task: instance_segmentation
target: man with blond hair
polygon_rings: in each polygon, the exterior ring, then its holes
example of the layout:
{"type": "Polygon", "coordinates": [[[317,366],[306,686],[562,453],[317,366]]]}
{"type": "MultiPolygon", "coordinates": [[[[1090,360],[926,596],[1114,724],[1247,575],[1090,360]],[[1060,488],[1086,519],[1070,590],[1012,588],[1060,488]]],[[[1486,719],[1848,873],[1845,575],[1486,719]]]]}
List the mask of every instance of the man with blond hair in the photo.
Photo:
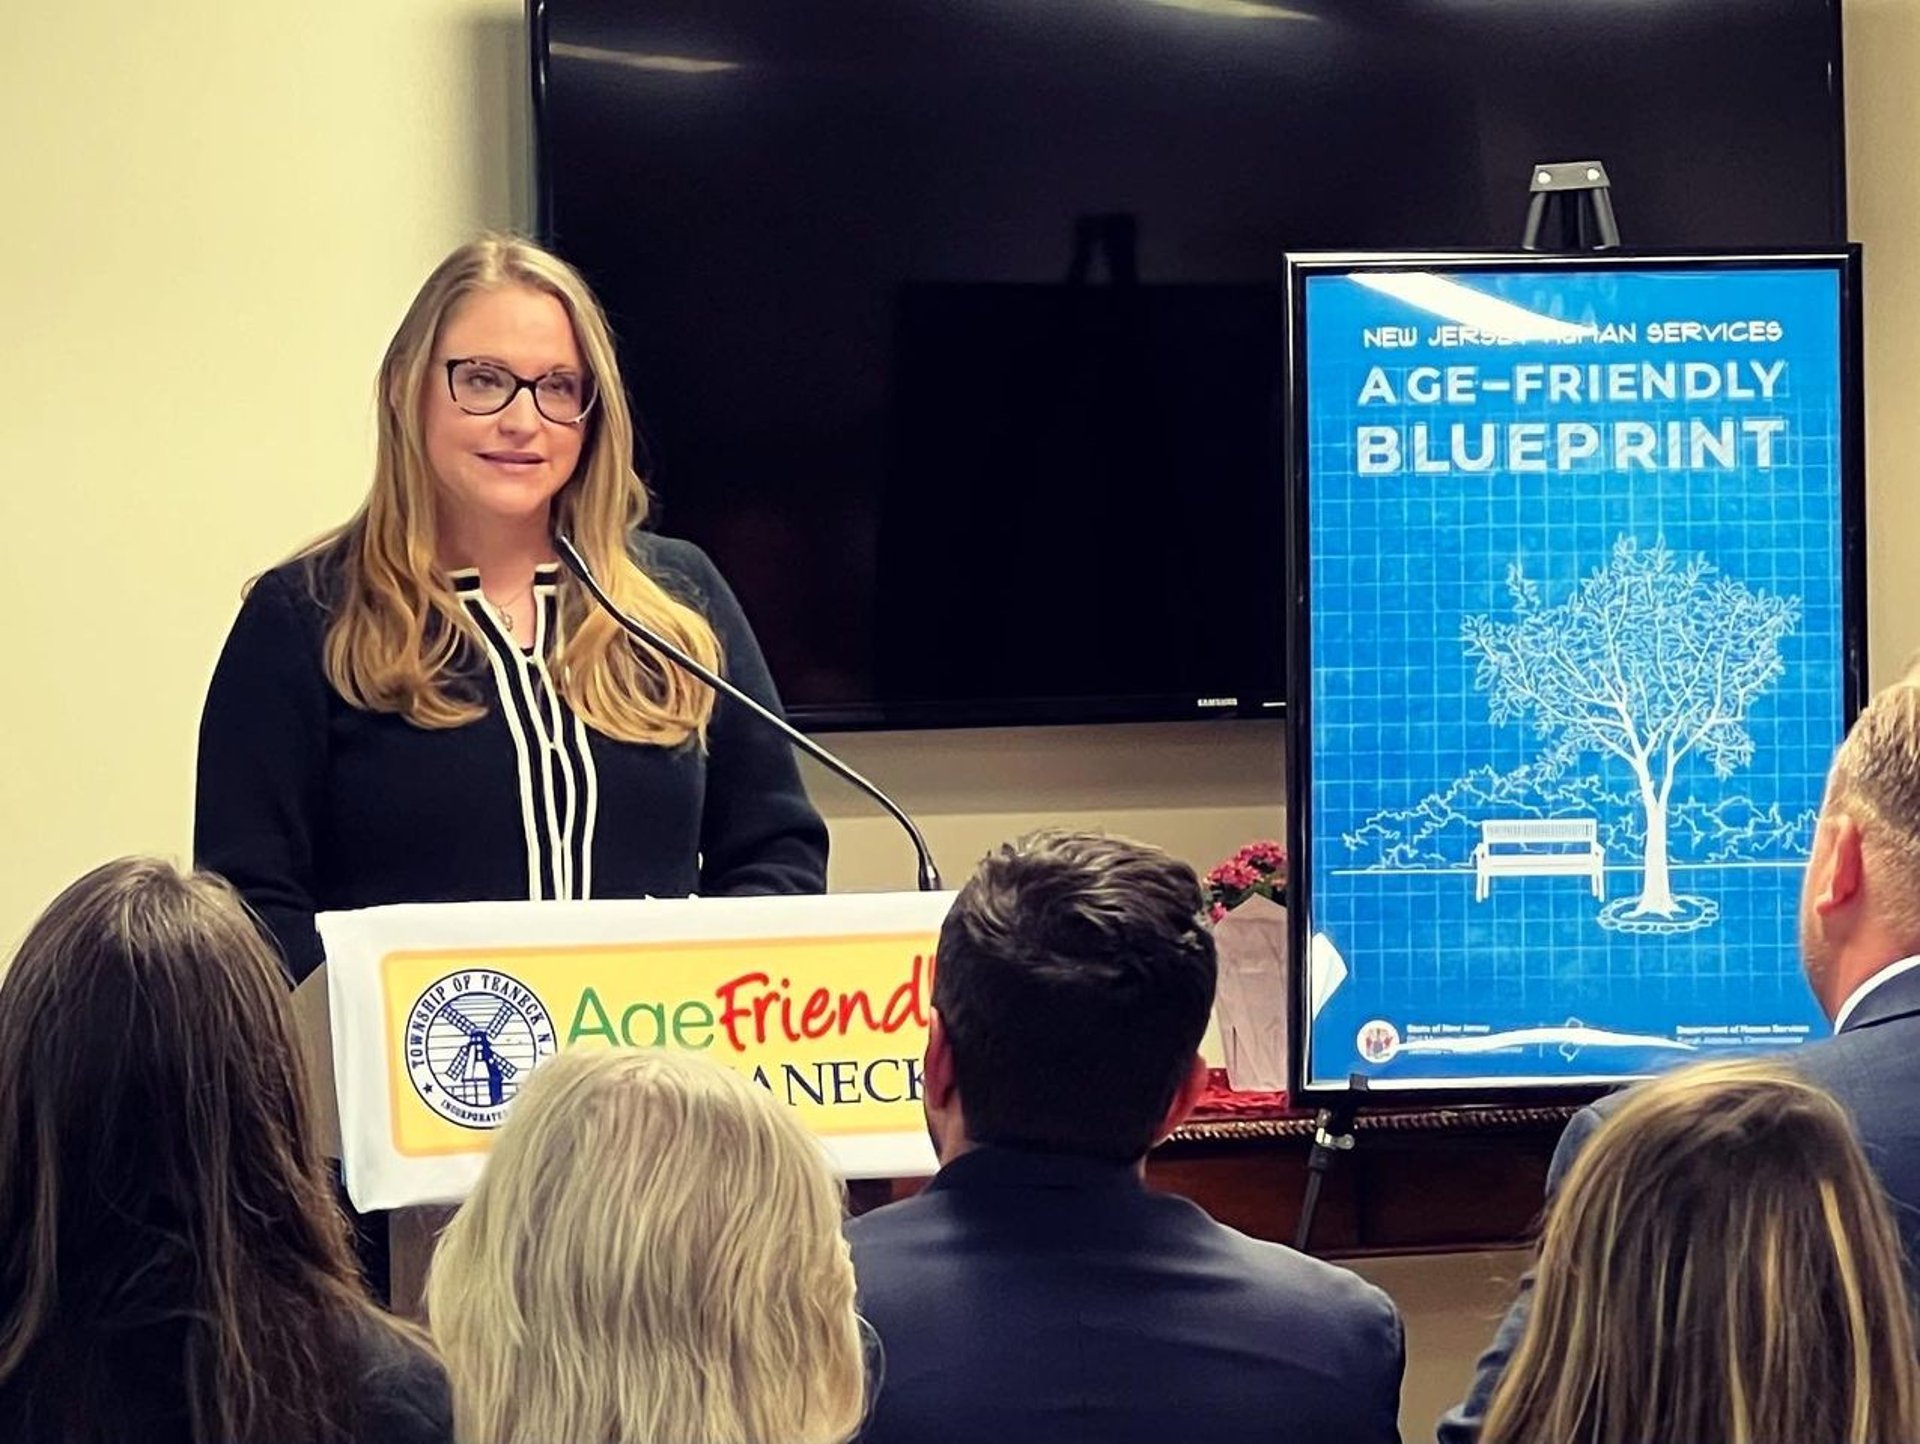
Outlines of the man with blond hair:
{"type": "MultiPolygon", "coordinates": [[[[1795,1067],[1848,1108],[1875,1171],[1890,1198],[1910,1267],[1920,1263],[1920,1020],[1920,657],[1899,683],[1876,696],[1861,714],[1832,763],[1804,879],[1799,918],[1799,943],[1809,987],[1836,1030],[1832,1038],[1804,1046],[1790,1057],[1795,1067]]],[[[1527,1278],[1490,1348],[1481,1358],[1468,1398],[1439,1422],[1440,1444],[1469,1444],[1478,1438],[1485,1409],[1530,1316],[1531,1278],[1527,1278]]],[[[1558,1145],[1547,1179],[1550,1199],[1581,1149],[1626,1095],[1616,1093],[1575,1114],[1558,1145]]]]}

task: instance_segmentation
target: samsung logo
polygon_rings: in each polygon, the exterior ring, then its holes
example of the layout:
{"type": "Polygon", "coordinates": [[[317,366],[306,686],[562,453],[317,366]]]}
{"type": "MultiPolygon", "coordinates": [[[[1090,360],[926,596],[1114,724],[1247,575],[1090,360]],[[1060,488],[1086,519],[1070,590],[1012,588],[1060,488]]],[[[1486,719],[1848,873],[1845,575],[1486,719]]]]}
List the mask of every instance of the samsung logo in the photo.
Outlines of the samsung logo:
{"type": "Polygon", "coordinates": [[[1231,707],[1239,706],[1237,697],[1203,697],[1196,700],[1196,706],[1204,708],[1231,707]]]}

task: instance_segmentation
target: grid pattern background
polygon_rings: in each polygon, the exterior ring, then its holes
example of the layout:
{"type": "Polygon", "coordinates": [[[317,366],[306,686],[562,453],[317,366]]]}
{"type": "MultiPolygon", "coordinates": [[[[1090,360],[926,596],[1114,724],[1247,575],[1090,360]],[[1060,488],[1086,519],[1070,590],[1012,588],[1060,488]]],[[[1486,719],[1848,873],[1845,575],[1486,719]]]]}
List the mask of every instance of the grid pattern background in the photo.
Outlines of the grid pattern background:
{"type": "MultiPolygon", "coordinates": [[[[1827,270],[1463,273],[1462,284],[1562,320],[1638,325],[1637,342],[1443,347],[1428,344],[1439,318],[1340,276],[1310,279],[1306,313],[1308,484],[1312,669],[1311,926],[1334,943],[1351,973],[1314,1027],[1310,1077],[1533,1079],[1643,1072],[1674,1059],[1670,1050],[1535,1048],[1495,1056],[1404,1055],[1381,1066],[1360,1060],[1355,1037],[1365,1022],[1517,1028],[1570,1023],[1671,1039],[1683,1025],[1811,1026],[1818,1018],[1800,975],[1793,924],[1805,841],[1799,832],[1743,843],[1733,861],[1674,861],[1673,891],[1712,899],[1719,918],[1693,933],[1641,935],[1602,928],[1585,881],[1572,876],[1496,878],[1487,901],[1474,902],[1471,829],[1488,815],[1456,789],[1477,768],[1504,775],[1536,758],[1547,744],[1527,719],[1494,726],[1461,632],[1466,617],[1514,618],[1506,572],[1517,563],[1553,606],[1607,560],[1618,537],[1706,559],[1745,588],[1798,598],[1800,620],[1781,645],[1786,672],[1746,712],[1755,758],[1723,780],[1700,753],[1679,764],[1672,802],[1794,819],[1815,810],[1842,721],[1839,278],[1827,270]],[[1614,470],[1604,455],[1569,472],[1513,473],[1502,458],[1486,473],[1359,475],[1354,436],[1359,425],[1396,427],[1409,455],[1415,425],[1429,428],[1428,455],[1446,457],[1449,426],[1464,422],[1477,452],[1481,425],[1520,422],[1709,421],[1784,418],[1769,469],[1745,441],[1735,468],[1614,470]],[[1749,400],[1558,400],[1485,392],[1471,405],[1405,404],[1404,379],[1414,366],[1472,366],[1498,380],[1530,362],[1733,363],[1752,385],[1750,363],[1786,365],[1773,397],[1749,400]],[[1438,847],[1446,856],[1395,869],[1344,839],[1383,817],[1423,809],[1462,813],[1438,847]],[[1777,319],[1779,342],[1648,344],[1650,322],[1777,319]],[[1418,328],[1413,348],[1363,347],[1364,330],[1387,325],[1418,328]],[[1373,367],[1384,368],[1397,401],[1358,402],[1373,367]]],[[[1610,754],[1585,752],[1572,768],[1617,799],[1616,826],[1639,828],[1631,768],[1610,754]]],[[[1643,879],[1638,849],[1608,849],[1607,898],[1636,895],[1643,879]]]]}

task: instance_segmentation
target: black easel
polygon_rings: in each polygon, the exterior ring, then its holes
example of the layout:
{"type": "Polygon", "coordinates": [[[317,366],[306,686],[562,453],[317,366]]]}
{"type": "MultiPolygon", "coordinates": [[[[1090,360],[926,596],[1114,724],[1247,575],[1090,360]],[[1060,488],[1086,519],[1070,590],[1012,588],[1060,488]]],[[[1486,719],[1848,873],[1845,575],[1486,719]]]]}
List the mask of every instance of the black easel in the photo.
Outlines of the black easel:
{"type": "Polygon", "coordinates": [[[1610,198],[1610,183],[1604,165],[1598,161],[1536,163],[1532,170],[1530,201],[1521,243],[1525,251],[1540,251],[1539,236],[1551,209],[1559,215],[1561,238],[1558,251],[1596,251],[1620,248],[1621,240],[1610,198]]]}
{"type": "Polygon", "coordinates": [[[1348,1091],[1318,1111],[1315,1123],[1314,1141],[1307,1163],[1308,1174],[1294,1247],[1301,1252],[1307,1252],[1324,1178],[1338,1155],[1352,1151],[1356,1144],[1355,1121],[1368,1085],[1365,1075],[1354,1073],[1349,1076],[1348,1091]]]}

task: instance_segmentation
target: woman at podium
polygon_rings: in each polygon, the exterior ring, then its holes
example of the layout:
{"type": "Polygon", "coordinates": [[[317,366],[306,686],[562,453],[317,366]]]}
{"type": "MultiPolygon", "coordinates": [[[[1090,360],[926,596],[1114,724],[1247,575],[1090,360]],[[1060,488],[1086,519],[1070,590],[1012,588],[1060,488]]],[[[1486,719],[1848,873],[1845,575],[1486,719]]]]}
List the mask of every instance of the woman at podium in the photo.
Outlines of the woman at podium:
{"type": "Polygon", "coordinates": [[[489,235],[456,250],[427,279],[388,348],[378,376],[378,444],[371,492],[350,520],[251,584],[215,670],[199,728],[195,859],[231,879],[269,927],[296,981],[322,963],[315,912],[401,902],[819,892],[824,888],[826,830],[807,798],[787,742],[756,718],[628,637],[556,561],[555,532],[570,536],[619,605],[771,707],[779,704],[754,634],[726,583],[698,547],[641,531],[649,499],[635,468],[632,422],[604,315],[582,278],[560,259],[518,238],[489,235]]]}

